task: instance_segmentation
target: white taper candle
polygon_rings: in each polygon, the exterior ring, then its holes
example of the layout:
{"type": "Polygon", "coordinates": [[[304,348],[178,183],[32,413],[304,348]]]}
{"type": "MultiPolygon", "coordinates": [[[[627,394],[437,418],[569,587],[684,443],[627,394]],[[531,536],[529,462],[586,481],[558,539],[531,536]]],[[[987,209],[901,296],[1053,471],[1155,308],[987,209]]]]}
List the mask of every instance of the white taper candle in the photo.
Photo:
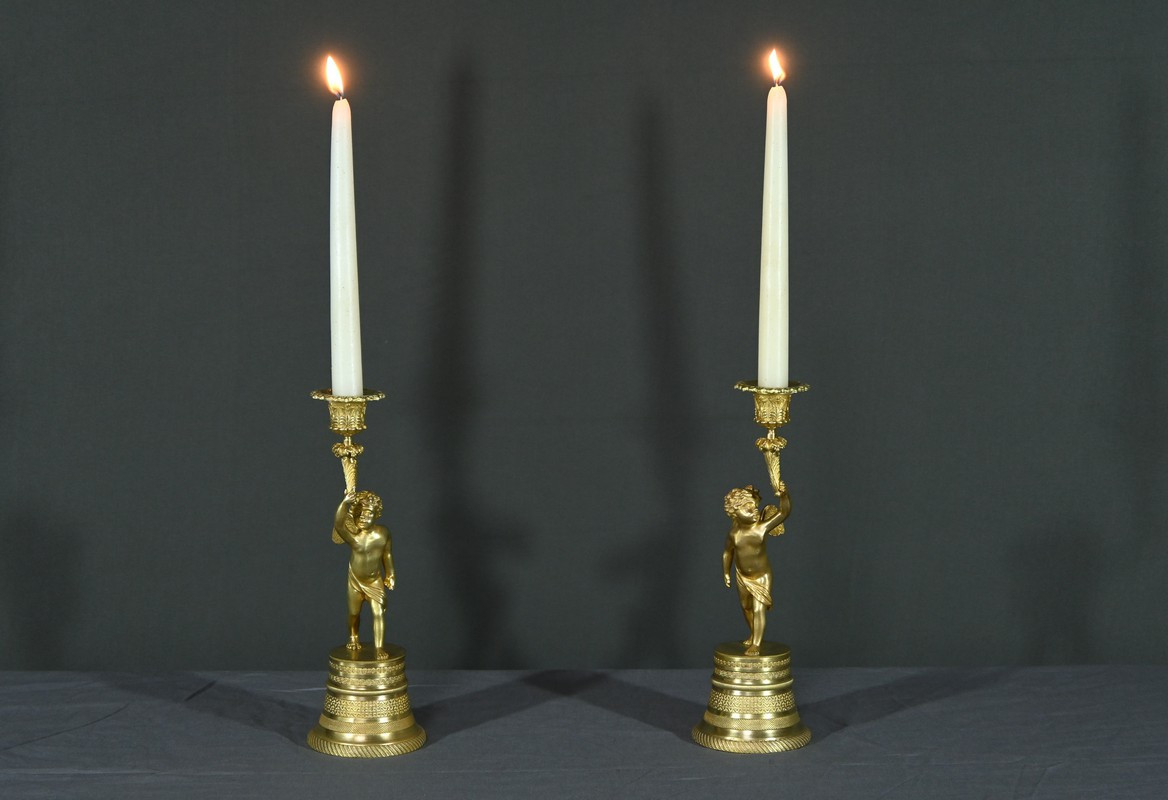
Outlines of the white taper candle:
{"type": "Polygon", "coordinates": [[[329,87],[340,98],[333,104],[332,117],[330,196],[330,302],[332,369],[332,391],[335,396],[355,396],[363,394],[360,325],[353,169],[351,109],[347,100],[343,98],[343,87],[339,73],[330,55],[328,61],[329,87]]]}
{"type": "Polygon", "coordinates": [[[789,330],[788,259],[788,172],[787,149],[787,103],[785,89],[778,84],[783,74],[778,64],[777,53],[771,52],[771,63],[776,83],[768,95],[766,124],[761,252],[758,356],[758,386],[778,389],[788,386],[789,330]]]}

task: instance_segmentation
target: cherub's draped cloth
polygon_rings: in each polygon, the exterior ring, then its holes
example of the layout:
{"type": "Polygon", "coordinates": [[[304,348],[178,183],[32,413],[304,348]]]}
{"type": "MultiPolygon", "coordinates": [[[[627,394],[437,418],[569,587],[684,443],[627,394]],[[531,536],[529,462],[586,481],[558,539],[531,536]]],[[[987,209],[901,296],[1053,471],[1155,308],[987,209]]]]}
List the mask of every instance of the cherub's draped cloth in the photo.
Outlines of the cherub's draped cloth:
{"type": "Polygon", "coordinates": [[[371,604],[384,605],[385,590],[379,575],[375,575],[363,580],[356,576],[350,564],[348,575],[348,585],[350,590],[361,593],[371,604]]]}
{"type": "Polygon", "coordinates": [[[740,571],[736,569],[737,584],[740,590],[744,589],[763,605],[767,609],[771,608],[772,602],[770,590],[771,576],[769,572],[753,577],[746,577],[740,571]]]}

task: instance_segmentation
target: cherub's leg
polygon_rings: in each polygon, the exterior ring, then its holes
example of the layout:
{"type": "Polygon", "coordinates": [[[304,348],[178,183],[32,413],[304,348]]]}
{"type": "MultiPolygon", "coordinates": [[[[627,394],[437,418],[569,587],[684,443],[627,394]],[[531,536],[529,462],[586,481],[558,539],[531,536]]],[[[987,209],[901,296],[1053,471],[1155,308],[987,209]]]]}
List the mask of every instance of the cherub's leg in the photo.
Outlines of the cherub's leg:
{"type": "Polygon", "coordinates": [[[766,620],[766,608],[761,601],[753,598],[753,616],[754,622],[751,633],[750,642],[745,652],[746,655],[758,655],[760,646],[763,638],[766,620]]]}
{"type": "Polygon", "coordinates": [[[388,655],[384,648],[384,604],[374,601],[370,602],[371,607],[373,631],[374,644],[377,660],[383,660],[388,659],[388,655]]]}
{"type": "MultiPolygon", "coordinates": [[[[741,605],[747,625],[749,630],[753,631],[754,624],[753,613],[753,606],[754,602],[753,595],[743,586],[740,583],[737,588],[741,605]]],[[[742,641],[743,646],[748,646],[751,641],[751,635],[742,641]]]]}
{"type": "Polygon", "coordinates": [[[364,597],[360,591],[350,586],[348,589],[348,615],[349,637],[347,648],[351,650],[358,650],[360,647],[359,639],[360,613],[361,607],[364,597]]]}

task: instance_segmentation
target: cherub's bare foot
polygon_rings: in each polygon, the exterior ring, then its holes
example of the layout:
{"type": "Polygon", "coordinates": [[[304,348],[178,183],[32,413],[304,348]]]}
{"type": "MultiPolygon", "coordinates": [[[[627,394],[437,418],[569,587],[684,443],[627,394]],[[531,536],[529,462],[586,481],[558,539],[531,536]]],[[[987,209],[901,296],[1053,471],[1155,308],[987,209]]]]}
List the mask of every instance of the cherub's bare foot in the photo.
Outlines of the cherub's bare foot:
{"type": "Polygon", "coordinates": [[[376,660],[388,660],[389,656],[387,652],[382,649],[378,649],[376,656],[376,660]]]}
{"type": "Polygon", "coordinates": [[[747,643],[749,644],[745,651],[745,655],[750,656],[755,656],[759,655],[759,646],[747,643]]]}
{"type": "Polygon", "coordinates": [[[350,636],[349,640],[346,646],[347,650],[359,650],[361,646],[359,640],[357,636],[350,636]]]}
{"type": "Polygon", "coordinates": [[[740,643],[745,647],[749,647],[751,644],[751,640],[752,639],[748,638],[744,640],[740,643]]]}

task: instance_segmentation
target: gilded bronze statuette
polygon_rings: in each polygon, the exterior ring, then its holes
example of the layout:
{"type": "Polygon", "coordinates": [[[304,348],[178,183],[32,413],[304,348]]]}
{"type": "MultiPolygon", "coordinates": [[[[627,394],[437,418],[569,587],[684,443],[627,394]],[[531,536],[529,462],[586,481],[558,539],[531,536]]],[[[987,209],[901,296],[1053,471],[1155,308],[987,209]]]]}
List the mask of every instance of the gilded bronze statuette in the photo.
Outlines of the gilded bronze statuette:
{"type": "Polygon", "coordinates": [[[394,588],[396,581],[389,529],[377,523],[383,508],[381,498],[372,492],[357,490],[357,463],[365,448],[352,442],[355,434],[366,429],[365,412],[367,403],[384,398],[382,392],[353,397],[334,397],[329,391],[317,391],[311,396],[329,403],[330,429],[343,437],[341,442],[333,445],[332,452],[341,461],[346,493],[335,513],[331,530],[332,541],[350,548],[347,586],[348,642],[330,652],[330,667],[323,713],[308,737],[309,747],[326,754],[349,757],[380,757],[406,754],[420,748],[426,741],[425,731],[415,722],[407,692],[403,648],[384,641],[386,591],[394,588]],[[360,642],[360,622],[362,607],[368,603],[372,618],[373,642],[360,642]]]}
{"type": "Polygon", "coordinates": [[[766,550],[766,538],[784,534],[784,523],[791,511],[791,500],[780,471],[780,453],[787,443],[775,430],[790,421],[790,397],[809,388],[802,383],[774,390],[743,382],[735,387],[755,395],[755,421],[767,429],[767,435],[756,440],[756,445],[762,453],[778,504],[760,508],[761,496],[753,486],[732,489],[725,497],[724,509],[731,521],[722,556],[723,581],[727,587],[734,585],[750,633],[742,642],[725,642],[715,647],[711,694],[703,718],[692,730],[693,741],[706,747],[736,753],[769,753],[796,749],[810,742],[811,734],[799,717],[792,690],[789,648],[784,644],[764,641],[767,613],[773,605],[772,592],[773,574],[766,550]]]}
{"type": "Polygon", "coordinates": [[[769,504],[760,512],[759,508],[760,496],[754,486],[732,489],[724,501],[724,508],[731,521],[722,560],[723,576],[726,587],[731,587],[731,568],[734,567],[738,595],[750,632],[749,636],[742,642],[747,656],[757,656],[762,643],[766,620],[766,611],[772,607],[771,586],[773,575],[766,551],[765,537],[784,534],[783,521],[789,516],[791,505],[785,487],[781,487],[780,499],[781,509],[769,504]]]}

